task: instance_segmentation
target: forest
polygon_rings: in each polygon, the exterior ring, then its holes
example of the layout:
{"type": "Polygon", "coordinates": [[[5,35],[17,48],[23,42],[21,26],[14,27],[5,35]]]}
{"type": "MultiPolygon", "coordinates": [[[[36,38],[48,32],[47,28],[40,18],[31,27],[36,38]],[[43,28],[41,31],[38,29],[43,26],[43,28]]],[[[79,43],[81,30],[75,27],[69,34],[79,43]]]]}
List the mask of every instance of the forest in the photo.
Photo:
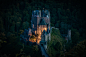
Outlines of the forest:
{"type": "MultiPolygon", "coordinates": [[[[35,10],[42,10],[43,8],[49,10],[50,12],[50,17],[51,27],[59,28],[60,32],[59,33],[63,34],[67,34],[67,30],[70,29],[71,29],[71,41],[67,42],[69,43],[65,43],[66,45],[66,47],[64,47],[68,50],[65,52],[63,52],[59,51],[59,55],[56,51],[56,53],[49,53],[52,55],[55,55],[55,56],[55,57],[59,56],[57,57],[63,57],[65,55],[64,57],[81,57],[86,57],[86,30],[85,23],[86,25],[85,17],[86,13],[85,12],[85,2],[81,0],[10,0],[12,1],[8,0],[0,0],[0,57],[2,56],[15,57],[21,57],[25,56],[30,57],[42,57],[41,52],[39,46],[35,45],[31,46],[25,45],[23,50],[23,45],[20,41],[20,33],[21,35],[24,31],[26,29],[30,28],[31,24],[32,11],[35,10]],[[64,54],[62,56],[61,55],[61,54],[64,54]],[[56,55],[55,54],[56,54],[58,55],[56,55]]],[[[54,46],[57,50],[58,52],[58,49],[60,50],[61,45],[60,44],[58,48],[58,46],[59,42],[57,40],[57,44],[55,45],[54,46]]],[[[49,45],[52,46],[50,49],[54,48],[53,47],[53,45],[49,45]]],[[[53,32],[54,36],[56,32],[55,33],[53,32]]],[[[56,38],[58,36],[57,34],[56,38]]],[[[53,56],[49,56],[51,57],[53,56]]],[[[52,44],[52,41],[51,42],[52,44]]]]}

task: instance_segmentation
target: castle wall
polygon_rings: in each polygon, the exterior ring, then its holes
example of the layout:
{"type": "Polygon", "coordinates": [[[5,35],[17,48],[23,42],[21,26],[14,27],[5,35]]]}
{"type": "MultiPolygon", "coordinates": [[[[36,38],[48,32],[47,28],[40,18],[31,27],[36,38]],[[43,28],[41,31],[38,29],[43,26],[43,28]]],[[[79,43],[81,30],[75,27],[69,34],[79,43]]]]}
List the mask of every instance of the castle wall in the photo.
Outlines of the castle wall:
{"type": "Polygon", "coordinates": [[[46,17],[42,17],[45,21],[47,23],[50,25],[50,19],[46,17]]]}
{"type": "Polygon", "coordinates": [[[42,17],[45,21],[48,25],[49,23],[49,31],[50,29],[50,18],[44,17],[42,17]]]}
{"type": "Polygon", "coordinates": [[[41,35],[43,31],[43,30],[47,31],[47,26],[45,25],[41,25],[37,27],[37,34],[39,35],[38,38],[39,40],[37,41],[41,41],[41,35]]]}
{"type": "Polygon", "coordinates": [[[37,17],[37,26],[39,24],[41,17],[37,17]]]}
{"type": "Polygon", "coordinates": [[[49,36],[50,32],[49,34],[45,35],[45,39],[46,43],[44,46],[45,50],[47,50],[47,41],[51,40],[50,39],[50,34],[49,36]]]}

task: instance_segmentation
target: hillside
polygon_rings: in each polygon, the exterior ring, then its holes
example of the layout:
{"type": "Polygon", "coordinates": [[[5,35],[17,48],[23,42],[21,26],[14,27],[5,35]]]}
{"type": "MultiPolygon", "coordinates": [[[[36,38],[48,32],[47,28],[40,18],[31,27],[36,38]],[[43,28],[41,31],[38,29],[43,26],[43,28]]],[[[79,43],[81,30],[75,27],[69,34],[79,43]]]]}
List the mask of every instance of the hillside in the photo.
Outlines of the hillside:
{"type": "Polygon", "coordinates": [[[64,47],[63,48],[65,41],[65,39],[61,36],[60,31],[59,29],[52,28],[51,37],[51,41],[48,42],[48,53],[50,57],[55,56],[53,57],[63,56],[63,53],[62,55],[63,51],[64,47]]]}
{"type": "MultiPolygon", "coordinates": [[[[31,22],[32,12],[34,10],[40,10],[38,9],[42,10],[43,8],[49,10],[50,12],[50,18],[51,26],[53,26],[57,28],[59,28],[59,30],[53,29],[52,32],[51,36],[52,40],[51,42],[50,40],[49,47],[49,51],[50,51],[49,55],[54,57],[55,56],[59,56],[64,53],[62,51],[63,47],[63,43],[65,42],[61,35],[60,36],[60,32],[62,34],[66,34],[67,30],[70,29],[71,29],[71,37],[72,35],[71,39],[72,41],[65,44],[67,45],[66,49],[69,49],[66,51],[68,51],[75,46],[81,41],[85,40],[86,38],[86,23],[85,18],[86,20],[85,6],[86,8],[85,4],[86,4],[83,0],[55,0],[51,1],[53,0],[25,0],[0,0],[0,55],[1,57],[5,55],[10,57],[14,57],[18,54],[20,54],[21,47],[22,49],[23,47],[22,43],[21,45],[19,44],[20,40],[20,34],[22,34],[23,33],[25,29],[27,29],[31,26],[31,22]],[[58,48],[59,50],[58,55],[57,52],[58,48]]],[[[25,52],[26,56],[30,56],[28,55],[35,57],[35,56],[39,56],[39,57],[41,56],[41,53],[39,51],[41,50],[36,51],[36,48],[35,50],[34,46],[30,47],[31,46],[27,46],[27,48],[25,48],[24,54],[25,52]],[[34,48],[32,49],[31,49],[32,47],[34,48]],[[34,53],[35,53],[35,55],[33,55],[34,53]],[[36,55],[39,54],[40,54],[40,55],[36,55]],[[28,49],[28,53],[27,51],[28,49]],[[37,52],[37,54],[36,53],[35,52],[37,52]]],[[[35,47],[39,48],[37,46],[35,46],[35,47]]],[[[84,53],[83,51],[82,53],[84,53]]]]}

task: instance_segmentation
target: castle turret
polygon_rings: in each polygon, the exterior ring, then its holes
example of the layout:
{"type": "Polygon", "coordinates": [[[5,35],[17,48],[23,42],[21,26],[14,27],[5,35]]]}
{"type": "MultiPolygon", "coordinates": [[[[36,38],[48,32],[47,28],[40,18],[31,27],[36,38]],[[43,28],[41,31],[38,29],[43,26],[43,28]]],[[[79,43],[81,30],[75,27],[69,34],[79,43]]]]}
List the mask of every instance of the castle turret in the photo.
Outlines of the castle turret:
{"type": "Polygon", "coordinates": [[[39,10],[36,10],[32,11],[32,17],[41,17],[41,11],[39,10]]]}

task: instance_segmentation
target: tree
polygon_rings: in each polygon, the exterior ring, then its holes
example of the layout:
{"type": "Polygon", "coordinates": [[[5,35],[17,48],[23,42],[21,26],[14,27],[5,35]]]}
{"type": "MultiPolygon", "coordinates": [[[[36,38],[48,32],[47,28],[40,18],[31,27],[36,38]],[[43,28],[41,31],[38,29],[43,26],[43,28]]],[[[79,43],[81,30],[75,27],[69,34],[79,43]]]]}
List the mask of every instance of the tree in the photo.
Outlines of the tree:
{"type": "Polygon", "coordinates": [[[59,28],[59,22],[60,21],[56,22],[55,27],[58,28],[59,28]]]}
{"type": "Polygon", "coordinates": [[[20,25],[22,23],[18,22],[16,24],[17,36],[19,31],[20,25]]]}
{"type": "Polygon", "coordinates": [[[29,38],[33,41],[36,41],[36,37],[33,35],[29,38]]]}
{"type": "Polygon", "coordinates": [[[22,28],[24,29],[28,29],[29,25],[30,24],[26,21],[27,22],[23,22],[22,28]]]}
{"type": "Polygon", "coordinates": [[[86,57],[86,40],[84,40],[80,42],[75,46],[71,49],[70,50],[70,51],[65,53],[65,57],[86,57]]]}
{"type": "Polygon", "coordinates": [[[62,51],[64,43],[64,40],[60,34],[60,31],[57,29],[52,29],[51,37],[51,41],[49,41],[48,46],[48,53],[50,57],[57,57],[62,55],[64,53],[62,51]]]}
{"type": "Polygon", "coordinates": [[[19,30],[19,34],[22,34],[24,31],[25,30],[19,30]]]}
{"type": "Polygon", "coordinates": [[[24,21],[28,21],[30,24],[30,18],[29,14],[26,14],[24,17],[24,21]]]}
{"type": "Polygon", "coordinates": [[[4,28],[2,17],[0,17],[0,32],[4,32],[5,31],[4,28]]]}
{"type": "Polygon", "coordinates": [[[80,40],[80,35],[77,29],[73,29],[72,27],[71,31],[73,32],[71,34],[72,38],[71,36],[72,42],[74,45],[78,43],[80,40]]]}
{"type": "Polygon", "coordinates": [[[32,48],[32,57],[42,57],[40,49],[39,50],[38,45],[33,45],[32,48]],[[34,55],[33,56],[33,54],[34,54],[34,55]]]}
{"type": "Polygon", "coordinates": [[[5,33],[4,32],[2,33],[1,31],[0,36],[0,48],[1,48],[3,43],[7,43],[5,33]]]}
{"type": "Polygon", "coordinates": [[[15,26],[11,26],[10,29],[11,32],[15,32],[15,26]]]}

